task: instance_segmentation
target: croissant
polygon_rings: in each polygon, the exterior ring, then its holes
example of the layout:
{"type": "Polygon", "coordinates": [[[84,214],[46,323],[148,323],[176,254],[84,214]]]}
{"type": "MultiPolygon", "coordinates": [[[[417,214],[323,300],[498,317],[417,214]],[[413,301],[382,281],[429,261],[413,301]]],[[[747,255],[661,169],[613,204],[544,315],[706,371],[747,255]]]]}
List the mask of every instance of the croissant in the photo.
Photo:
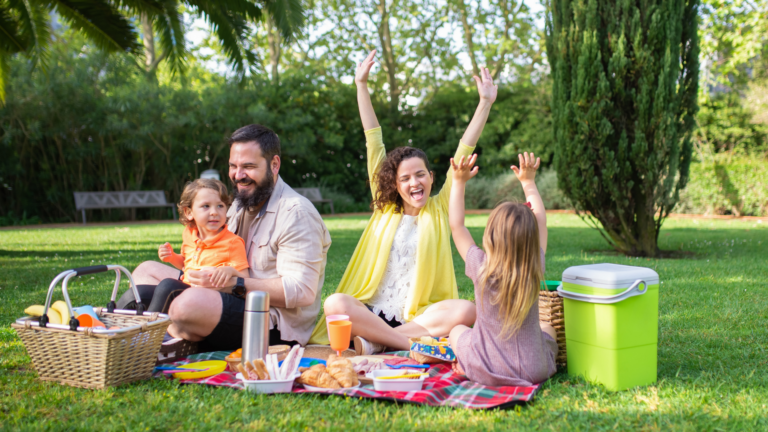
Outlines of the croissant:
{"type": "Polygon", "coordinates": [[[328,373],[325,366],[320,364],[312,367],[302,373],[298,381],[303,384],[309,385],[310,386],[326,388],[337,389],[341,388],[339,382],[328,373]]]}
{"type": "Polygon", "coordinates": [[[359,384],[358,376],[351,361],[345,358],[335,358],[329,357],[329,360],[327,369],[328,373],[340,383],[342,387],[346,388],[353,387],[359,384]]]}

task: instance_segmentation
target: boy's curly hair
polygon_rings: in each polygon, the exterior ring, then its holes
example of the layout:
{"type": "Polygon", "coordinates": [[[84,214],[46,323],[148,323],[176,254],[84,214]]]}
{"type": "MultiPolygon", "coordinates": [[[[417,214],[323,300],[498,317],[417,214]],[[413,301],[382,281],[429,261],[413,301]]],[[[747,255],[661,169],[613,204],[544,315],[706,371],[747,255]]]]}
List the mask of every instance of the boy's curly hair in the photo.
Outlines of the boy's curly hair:
{"type": "Polygon", "coordinates": [[[187,208],[191,209],[195,198],[198,192],[202,189],[212,189],[218,193],[223,203],[228,207],[232,204],[232,199],[228,193],[226,186],[221,181],[214,179],[197,179],[186,184],[183,191],[179,202],[177,206],[178,208],[179,220],[183,225],[193,227],[195,226],[195,221],[186,217],[184,209],[187,208]]]}
{"type": "Polygon", "coordinates": [[[373,182],[376,188],[376,194],[371,203],[371,209],[383,211],[385,207],[392,204],[396,204],[395,213],[401,213],[403,209],[403,202],[398,190],[397,170],[401,162],[407,159],[414,158],[420,158],[425,164],[427,171],[431,172],[427,156],[424,151],[413,147],[406,146],[397,148],[388,153],[379,170],[374,176],[373,182]]]}

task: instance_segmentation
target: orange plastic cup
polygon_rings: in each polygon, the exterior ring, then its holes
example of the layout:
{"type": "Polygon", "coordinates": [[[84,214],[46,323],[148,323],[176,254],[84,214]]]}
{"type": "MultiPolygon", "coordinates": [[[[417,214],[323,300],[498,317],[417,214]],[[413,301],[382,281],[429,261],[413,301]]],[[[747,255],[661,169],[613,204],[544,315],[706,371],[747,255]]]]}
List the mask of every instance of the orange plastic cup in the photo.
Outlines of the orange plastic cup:
{"type": "Polygon", "coordinates": [[[81,314],[77,316],[77,318],[81,327],[98,327],[107,328],[102,322],[97,319],[94,319],[91,315],[87,314],[81,314]]]}
{"type": "Polygon", "coordinates": [[[351,329],[352,325],[351,321],[344,320],[342,321],[333,321],[328,323],[329,336],[331,348],[337,352],[339,356],[341,356],[341,352],[345,350],[349,347],[351,336],[351,329]]]}

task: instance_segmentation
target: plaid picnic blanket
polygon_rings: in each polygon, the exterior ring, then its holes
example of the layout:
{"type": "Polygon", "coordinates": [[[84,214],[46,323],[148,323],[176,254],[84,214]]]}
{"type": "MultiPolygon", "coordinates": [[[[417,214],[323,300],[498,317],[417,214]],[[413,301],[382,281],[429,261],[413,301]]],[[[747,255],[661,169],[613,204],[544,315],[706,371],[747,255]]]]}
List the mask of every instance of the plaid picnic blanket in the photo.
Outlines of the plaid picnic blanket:
{"type": "MultiPolygon", "coordinates": [[[[433,365],[429,370],[429,377],[425,380],[423,390],[406,392],[384,391],[375,391],[372,385],[366,385],[356,389],[336,390],[321,394],[406,402],[431,406],[444,406],[477,409],[505,408],[510,406],[527,403],[532,400],[539,386],[523,387],[490,387],[470,382],[466,377],[454,373],[447,363],[433,365]]],[[[226,371],[207,378],[192,380],[180,380],[185,384],[201,384],[244,389],[243,383],[235,377],[235,373],[226,371]]],[[[220,351],[193,355],[172,364],[178,366],[205,360],[224,360],[229,352],[220,351]]],[[[312,393],[299,384],[294,384],[292,393],[312,393]]],[[[406,357],[409,351],[389,353],[390,354],[406,357]]],[[[171,377],[157,371],[155,378],[171,377]]]]}

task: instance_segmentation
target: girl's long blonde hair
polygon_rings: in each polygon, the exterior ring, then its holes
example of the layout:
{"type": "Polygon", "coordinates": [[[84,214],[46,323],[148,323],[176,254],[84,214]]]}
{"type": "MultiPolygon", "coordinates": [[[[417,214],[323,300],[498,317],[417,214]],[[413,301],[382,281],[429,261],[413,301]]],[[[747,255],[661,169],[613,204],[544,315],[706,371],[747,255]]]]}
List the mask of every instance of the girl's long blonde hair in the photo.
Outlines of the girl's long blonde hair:
{"type": "Polygon", "coordinates": [[[539,234],[537,221],[531,209],[522,204],[506,202],[496,207],[490,215],[483,238],[483,246],[488,257],[480,271],[480,301],[482,306],[482,297],[487,294],[492,295],[491,304],[499,306],[500,317],[503,321],[502,332],[506,340],[520,329],[530,309],[537,303],[542,275],[539,234]]]}

